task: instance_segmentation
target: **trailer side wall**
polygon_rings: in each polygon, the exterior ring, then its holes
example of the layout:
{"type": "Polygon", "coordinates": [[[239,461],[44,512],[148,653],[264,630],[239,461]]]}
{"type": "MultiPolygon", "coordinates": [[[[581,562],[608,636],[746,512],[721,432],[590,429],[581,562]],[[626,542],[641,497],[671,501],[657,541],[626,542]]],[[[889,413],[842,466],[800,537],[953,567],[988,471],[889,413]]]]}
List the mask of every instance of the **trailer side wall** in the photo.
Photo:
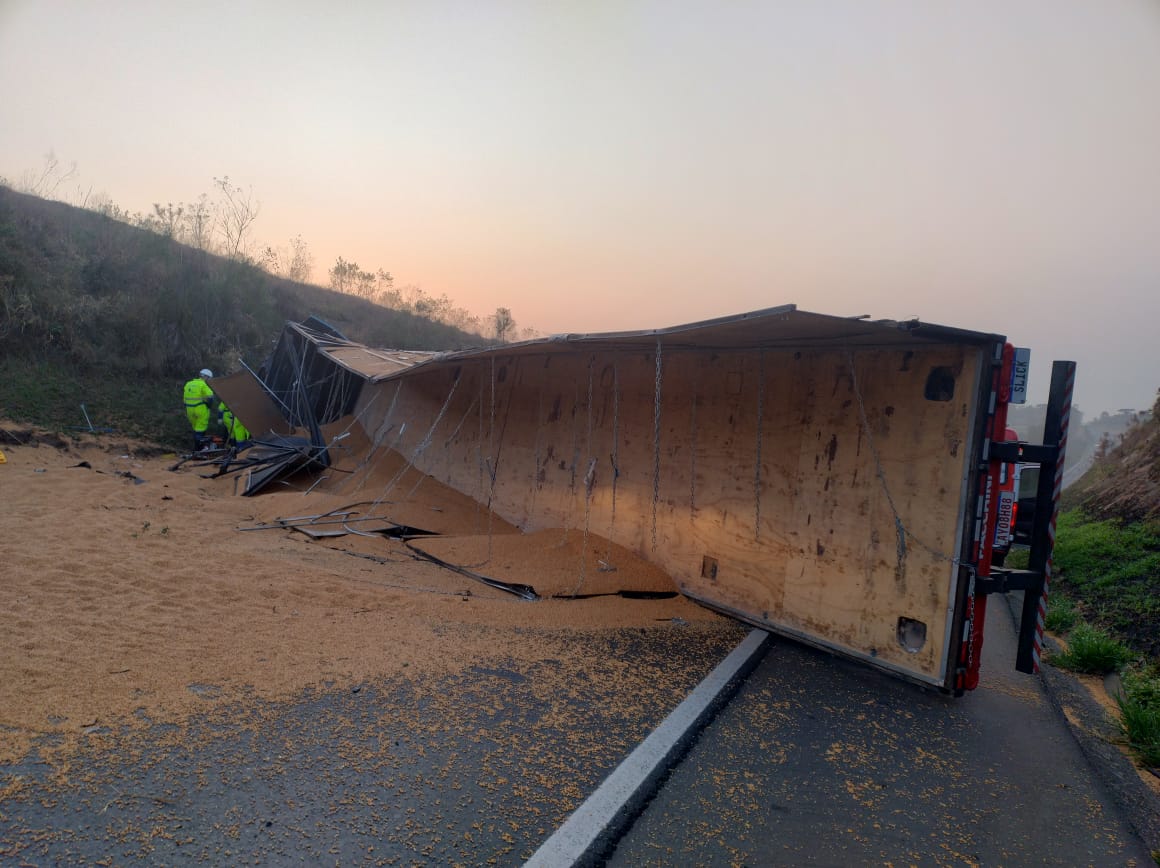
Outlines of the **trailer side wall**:
{"type": "Polygon", "coordinates": [[[398,449],[423,471],[485,504],[527,532],[555,526],[612,539],[665,568],[688,595],[757,624],[862,658],[925,682],[945,686],[961,532],[967,521],[968,488],[980,378],[987,360],[978,343],[914,343],[902,346],[744,350],[666,349],[656,350],[600,348],[503,354],[432,364],[365,389],[358,413],[372,441],[398,449]]]}

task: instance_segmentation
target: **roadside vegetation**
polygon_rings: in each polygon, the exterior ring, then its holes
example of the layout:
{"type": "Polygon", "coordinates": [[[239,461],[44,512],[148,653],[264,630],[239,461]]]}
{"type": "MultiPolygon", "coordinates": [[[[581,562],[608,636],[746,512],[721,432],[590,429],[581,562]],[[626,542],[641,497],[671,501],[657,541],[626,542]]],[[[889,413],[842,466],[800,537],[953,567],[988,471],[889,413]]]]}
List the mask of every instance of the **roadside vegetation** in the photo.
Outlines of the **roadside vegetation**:
{"type": "MultiPolygon", "coordinates": [[[[257,267],[269,275],[300,285],[313,284],[315,257],[308,244],[300,234],[289,239],[288,245],[269,245],[257,241],[257,225],[263,208],[253,189],[233,182],[229,176],[214,177],[211,191],[190,202],[154,203],[150,212],[133,212],[119,206],[106,194],[80,184],[75,163],[65,166],[51,150],[40,168],[23,172],[13,180],[0,177],[0,186],[40,199],[64,203],[103,216],[114,222],[147,231],[149,235],[175,242],[182,248],[257,267]]],[[[499,343],[538,337],[535,328],[518,329],[510,308],[498,307],[492,316],[480,317],[454,303],[445,293],[437,297],[414,285],[396,286],[393,275],[385,269],[366,270],[341,255],[327,272],[330,290],[364,299],[379,306],[445,325],[466,333],[493,335],[499,343]]]]}
{"type": "Polygon", "coordinates": [[[361,298],[273,275],[245,258],[229,258],[182,243],[155,227],[141,228],[100,213],[19,193],[0,185],[0,416],[65,432],[90,426],[170,445],[185,444],[187,432],[180,397],[182,384],[204,366],[222,374],[238,370],[243,362],[257,370],[286,321],[317,315],[356,342],[402,349],[453,349],[490,343],[487,338],[407,310],[391,309],[361,298]]]}
{"type": "Polygon", "coordinates": [[[1154,664],[1127,669],[1124,674],[1125,690],[1117,699],[1120,708],[1122,724],[1130,745],[1148,767],[1160,769],[1160,669],[1154,664]]]}
{"type": "Polygon", "coordinates": [[[1067,633],[1067,649],[1052,658],[1052,662],[1063,668],[1082,673],[1103,675],[1118,671],[1132,660],[1133,654],[1128,647],[1101,629],[1086,623],[1079,623],[1067,633]]]}
{"type": "MultiPolygon", "coordinates": [[[[1049,659],[1052,664],[1077,672],[1103,675],[1119,672],[1122,688],[1116,697],[1126,742],[1145,766],[1160,770],[1160,422],[1160,398],[1148,418],[1125,434],[1122,442],[1098,460],[1086,476],[1064,495],[1064,512],[1059,516],[1046,627],[1065,641],[1067,649],[1049,659]]],[[[1016,552],[1011,566],[1026,566],[1026,551],[1016,552]]]]}

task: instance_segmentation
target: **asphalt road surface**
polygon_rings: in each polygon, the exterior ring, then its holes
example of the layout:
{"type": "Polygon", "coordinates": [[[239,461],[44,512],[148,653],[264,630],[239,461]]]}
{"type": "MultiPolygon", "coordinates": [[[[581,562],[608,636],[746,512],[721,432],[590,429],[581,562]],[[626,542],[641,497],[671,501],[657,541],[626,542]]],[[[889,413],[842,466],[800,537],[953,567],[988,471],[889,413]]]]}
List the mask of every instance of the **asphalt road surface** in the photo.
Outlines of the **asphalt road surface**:
{"type": "MultiPolygon", "coordinates": [[[[44,762],[39,753],[0,769],[0,865],[118,864],[521,865],[747,633],[725,621],[718,628],[696,632],[675,624],[648,630],[588,632],[575,638],[609,659],[630,657],[664,685],[650,700],[629,693],[605,672],[558,658],[519,668],[489,663],[446,678],[317,689],[290,703],[252,703],[205,716],[184,729],[161,725],[95,734],[66,767],[44,762]]],[[[777,642],[703,733],[607,859],[613,865],[1149,865],[1149,857],[1087,765],[1063,722],[1046,702],[1039,680],[1014,673],[1012,633],[1006,611],[995,605],[989,625],[983,689],[956,701],[792,643],[777,642]]]]}
{"type": "Polygon", "coordinates": [[[1146,866],[1154,863],[1091,768],[1061,716],[1050,704],[1039,679],[1014,672],[1014,628],[1006,606],[997,598],[990,607],[982,687],[958,700],[946,698],[797,645],[778,642],[706,730],[607,859],[612,866],[667,865],[729,866],[974,865],[1146,866]]]}
{"type": "Polygon", "coordinates": [[[569,631],[557,655],[526,665],[494,657],[448,676],[397,679],[343,688],[323,684],[290,702],[217,703],[214,685],[190,685],[205,702],[206,712],[182,727],[162,723],[91,732],[76,754],[54,757],[50,738],[19,763],[0,765],[0,865],[289,865],[521,865],[586,796],[746,636],[746,629],[723,619],[703,627],[668,622],[645,629],[569,631]],[[655,687],[646,691],[622,682],[616,660],[629,660],[655,687]]]}

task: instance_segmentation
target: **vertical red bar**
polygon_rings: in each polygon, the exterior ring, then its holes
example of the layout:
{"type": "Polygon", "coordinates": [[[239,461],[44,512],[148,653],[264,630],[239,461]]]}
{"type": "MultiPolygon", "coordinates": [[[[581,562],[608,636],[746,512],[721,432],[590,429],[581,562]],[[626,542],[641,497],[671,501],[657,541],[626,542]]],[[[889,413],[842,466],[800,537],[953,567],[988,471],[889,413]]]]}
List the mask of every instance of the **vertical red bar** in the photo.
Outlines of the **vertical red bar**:
{"type": "MultiPolygon", "coordinates": [[[[974,549],[977,577],[990,577],[992,562],[992,551],[997,519],[996,501],[998,494],[1002,462],[991,459],[981,480],[979,496],[983,505],[980,528],[974,549]]],[[[977,689],[979,682],[987,603],[986,595],[975,593],[969,603],[971,609],[968,633],[965,637],[961,663],[964,667],[961,690],[977,689]]],[[[1002,350],[1001,362],[993,376],[992,388],[995,399],[993,411],[985,428],[986,437],[990,443],[1004,440],[1006,431],[1014,348],[1007,343],[1002,350]]]]}

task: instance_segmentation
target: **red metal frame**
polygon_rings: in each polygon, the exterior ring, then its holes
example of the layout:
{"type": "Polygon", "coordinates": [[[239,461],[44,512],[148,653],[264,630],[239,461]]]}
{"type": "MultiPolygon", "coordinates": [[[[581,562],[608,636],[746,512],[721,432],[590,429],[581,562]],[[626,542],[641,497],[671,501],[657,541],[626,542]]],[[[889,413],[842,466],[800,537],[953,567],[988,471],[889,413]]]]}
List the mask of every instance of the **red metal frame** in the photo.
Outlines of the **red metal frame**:
{"type": "MultiPolygon", "coordinates": [[[[980,475],[978,498],[981,505],[972,554],[975,570],[971,590],[968,596],[968,619],[964,631],[959,663],[959,673],[955,687],[956,692],[975,689],[979,685],[981,658],[988,598],[974,586],[978,578],[988,578],[991,574],[993,548],[998,512],[996,508],[1003,462],[996,459],[990,459],[986,472],[980,475]]],[[[986,444],[1003,440],[1006,432],[1014,349],[1011,344],[1005,344],[1002,351],[1000,363],[992,367],[992,408],[985,427],[986,444]]]]}

